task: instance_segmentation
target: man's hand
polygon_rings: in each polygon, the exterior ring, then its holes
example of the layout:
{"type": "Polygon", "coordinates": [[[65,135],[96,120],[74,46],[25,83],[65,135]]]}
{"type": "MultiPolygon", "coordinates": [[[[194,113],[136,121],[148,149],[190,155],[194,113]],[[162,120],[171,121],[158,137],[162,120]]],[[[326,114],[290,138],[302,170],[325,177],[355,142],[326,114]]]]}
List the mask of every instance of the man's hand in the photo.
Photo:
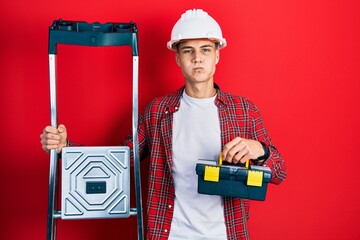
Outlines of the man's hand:
{"type": "Polygon", "coordinates": [[[65,126],[61,124],[56,128],[49,126],[45,127],[42,134],[40,136],[41,140],[42,148],[44,151],[48,152],[53,149],[57,149],[57,150],[60,154],[62,147],[66,146],[67,138],[67,132],[65,126]]]}
{"type": "Polygon", "coordinates": [[[241,163],[245,163],[247,160],[252,159],[256,159],[261,156],[265,154],[261,144],[260,142],[253,140],[237,137],[225,145],[222,152],[223,160],[232,163],[236,164],[240,162],[241,163]]]}

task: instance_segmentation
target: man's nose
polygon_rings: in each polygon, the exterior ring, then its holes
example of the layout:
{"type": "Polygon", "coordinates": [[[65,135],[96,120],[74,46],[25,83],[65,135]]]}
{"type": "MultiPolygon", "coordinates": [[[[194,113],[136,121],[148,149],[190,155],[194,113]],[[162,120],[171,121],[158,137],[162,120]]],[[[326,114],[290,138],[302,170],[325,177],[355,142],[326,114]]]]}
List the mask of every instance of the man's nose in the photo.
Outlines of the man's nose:
{"type": "Polygon", "coordinates": [[[203,62],[203,59],[199,53],[195,53],[194,55],[193,62],[196,63],[203,62]]]}

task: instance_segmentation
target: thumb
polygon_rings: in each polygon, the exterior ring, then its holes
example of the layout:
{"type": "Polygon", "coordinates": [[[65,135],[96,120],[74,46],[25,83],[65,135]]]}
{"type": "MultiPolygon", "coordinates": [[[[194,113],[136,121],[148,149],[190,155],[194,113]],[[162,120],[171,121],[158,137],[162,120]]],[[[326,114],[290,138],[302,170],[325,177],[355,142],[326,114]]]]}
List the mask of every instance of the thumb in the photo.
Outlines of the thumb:
{"type": "Polygon", "coordinates": [[[62,133],[66,131],[66,129],[65,125],[61,124],[60,124],[57,129],[59,133],[62,133]]]}

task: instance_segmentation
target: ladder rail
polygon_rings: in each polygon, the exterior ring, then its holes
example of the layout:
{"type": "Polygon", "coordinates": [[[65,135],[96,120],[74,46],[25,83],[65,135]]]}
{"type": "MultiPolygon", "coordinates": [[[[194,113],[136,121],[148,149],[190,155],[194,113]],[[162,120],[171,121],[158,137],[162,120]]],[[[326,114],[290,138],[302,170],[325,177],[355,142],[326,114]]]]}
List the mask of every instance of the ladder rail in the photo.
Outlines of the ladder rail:
{"type": "Polygon", "coordinates": [[[140,162],[139,150],[138,131],[137,132],[138,126],[138,66],[139,62],[138,56],[133,56],[133,104],[132,102],[133,108],[132,119],[133,127],[132,125],[133,147],[134,170],[135,184],[136,197],[137,215],[138,239],[139,240],[144,239],[142,209],[142,195],[141,191],[140,162]]]}
{"type": "MultiPolygon", "coordinates": [[[[56,240],[56,220],[54,217],[54,213],[57,208],[57,195],[56,197],[57,189],[57,174],[58,158],[58,154],[56,150],[50,150],[50,160],[49,181],[48,204],[48,212],[47,235],[47,239],[56,240]]],[[[50,84],[50,109],[51,127],[57,127],[57,116],[56,81],[56,54],[49,54],[49,62],[50,84]]]]}

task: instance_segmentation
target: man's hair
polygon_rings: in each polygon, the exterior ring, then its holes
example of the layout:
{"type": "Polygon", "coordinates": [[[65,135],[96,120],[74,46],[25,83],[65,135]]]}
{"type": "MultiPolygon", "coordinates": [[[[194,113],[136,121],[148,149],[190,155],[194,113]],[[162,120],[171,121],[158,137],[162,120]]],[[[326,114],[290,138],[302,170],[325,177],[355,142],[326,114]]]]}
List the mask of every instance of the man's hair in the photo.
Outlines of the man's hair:
{"type": "MultiPolygon", "coordinates": [[[[175,43],[175,48],[177,53],[179,50],[179,46],[181,42],[180,40],[179,42],[175,43]]],[[[214,42],[215,46],[215,49],[220,49],[220,43],[218,42],[214,42]]]]}

